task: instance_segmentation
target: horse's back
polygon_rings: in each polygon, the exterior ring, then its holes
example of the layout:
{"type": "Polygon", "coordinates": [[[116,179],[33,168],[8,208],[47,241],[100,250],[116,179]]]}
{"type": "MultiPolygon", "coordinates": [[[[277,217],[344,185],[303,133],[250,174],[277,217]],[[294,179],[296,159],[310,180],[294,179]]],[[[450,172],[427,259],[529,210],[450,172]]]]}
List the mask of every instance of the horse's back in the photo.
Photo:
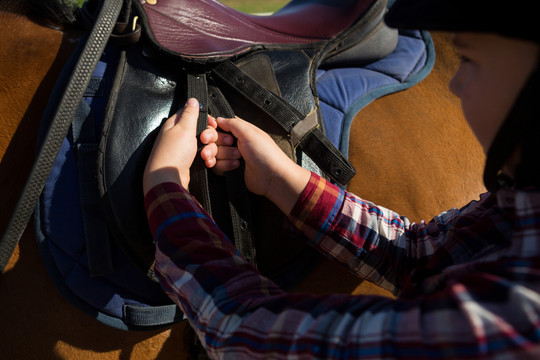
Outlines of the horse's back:
{"type": "Polygon", "coordinates": [[[355,194],[409,217],[412,221],[429,220],[434,216],[453,207],[459,207],[478,197],[485,190],[482,180],[482,172],[485,158],[482,149],[463,116],[458,98],[449,92],[448,84],[457,68],[459,59],[452,46],[449,35],[442,33],[432,33],[437,54],[433,71],[425,80],[408,90],[376,100],[357,115],[351,133],[349,154],[358,171],[349,188],[355,194]]]}
{"type": "Polygon", "coordinates": [[[35,143],[41,117],[47,103],[47,99],[66,56],[60,49],[70,48],[70,39],[61,32],[35,23],[22,16],[9,12],[0,12],[0,20],[3,30],[0,43],[0,126],[2,130],[0,134],[0,177],[2,200],[3,205],[0,211],[0,230],[4,229],[9,219],[15,202],[31,166],[35,151],[35,143]],[[12,169],[17,169],[15,174],[12,169]]]}

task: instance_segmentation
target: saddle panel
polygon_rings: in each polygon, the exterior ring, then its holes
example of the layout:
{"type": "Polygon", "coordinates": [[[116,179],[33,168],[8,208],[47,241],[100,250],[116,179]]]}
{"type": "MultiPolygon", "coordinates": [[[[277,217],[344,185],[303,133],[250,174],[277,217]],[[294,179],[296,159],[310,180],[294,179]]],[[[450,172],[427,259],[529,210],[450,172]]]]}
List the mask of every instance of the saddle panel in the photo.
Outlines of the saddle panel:
{"type": "Polygon", "coordinates": [[[162,50],[189,58],[202,58],[206,60],[236,55],[258,48],[299,47],[303,48],[318,47],[346,31],[352,32],[361,29],[372,29],[382,21],[381,13],[386,9],[386,2],[377,0],[345,0],[337,2],[330,0],[319,1],[297,0],[291,2],[279,11],[269,16],[248,15],[226,6],[216,0],[160,0],[153,5],[143,0],[138,0],[141,17],[148,35],[162,50]]]}

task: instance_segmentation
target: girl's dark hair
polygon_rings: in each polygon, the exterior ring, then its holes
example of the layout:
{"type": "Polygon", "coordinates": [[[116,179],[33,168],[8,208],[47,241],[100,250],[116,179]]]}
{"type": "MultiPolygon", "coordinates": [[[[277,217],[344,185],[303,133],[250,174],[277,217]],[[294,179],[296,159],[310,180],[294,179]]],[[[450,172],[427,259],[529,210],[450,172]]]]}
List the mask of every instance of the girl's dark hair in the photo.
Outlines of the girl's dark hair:
{"type": "Polygon", "coordinates": [[[74,23],[76,18],[75,13],[76,6],[73,0],[0,0],[0,10],[15,12],[34,18],[51,22],[60,25],[65,25],[74,23]]]}

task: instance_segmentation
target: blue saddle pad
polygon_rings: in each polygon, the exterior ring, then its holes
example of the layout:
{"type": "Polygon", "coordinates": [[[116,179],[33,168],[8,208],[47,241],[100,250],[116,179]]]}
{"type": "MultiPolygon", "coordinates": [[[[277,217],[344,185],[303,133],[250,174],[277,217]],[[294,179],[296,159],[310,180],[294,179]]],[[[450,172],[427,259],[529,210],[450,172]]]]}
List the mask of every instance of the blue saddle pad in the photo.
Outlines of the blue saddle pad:
{"type": "MultiPolygon", "coordinates": [[[[132,263],[114,241],[110,241],[113,272],[104,276],[96,276],[90,271],[84,228],[92,225],[84,221],[81,207],[82,203],[76,158],[80,152],[76,144],[82,130],[75,123],[63,143],[35,211],[36,231],[40,251],[49,272],[57,288],[67,300],[102,322],[117,328],[129,330],[151,329],[168,325],[185,317],[163,292],[158,283],[151,280],[132,263]]],[[[401,31],[395,51],[388,56],[361,68],[342,68],[318,71],[317,89],[320,99],[320,104],[328,138],[347,156],[348,151],[349,131],[354,116],[365,106],[378,97],[408,88],[421,80],[431,71],[434,61],[434,51],[431,39],[427,32],[413,31],[401,31]]],[[[108,68],[117,54],[105,52],[99,64],[79,110],[85,118],[94,120],[95,129],[100,129],[100,118],[105,110],[106,101],[113,75],[108,68]]]]}
{"type": "Polygon", "coordinates": [[[321,111],[327,136],[344,155],[348,157],[348,151],[350,127],[355,116],[360,110],[372,101],[385,95],[406,89],[417,83],[426,77],[432,69],[435,59],[434,47],[429,33],[424,31],[409,31],[401,30],[399,34],[398,43],[395,50],[389,55],[375,62],[363,67],[355,68],[340,68],[328,70],[317,70],[317,89],[319,97],[321,111]]]}

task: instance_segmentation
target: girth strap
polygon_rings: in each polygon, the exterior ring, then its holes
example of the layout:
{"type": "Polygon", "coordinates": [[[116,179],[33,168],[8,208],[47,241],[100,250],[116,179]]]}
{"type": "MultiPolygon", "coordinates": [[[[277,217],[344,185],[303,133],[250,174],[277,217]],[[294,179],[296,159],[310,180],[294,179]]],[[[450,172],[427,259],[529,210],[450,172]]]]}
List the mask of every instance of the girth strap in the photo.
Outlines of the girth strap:
{"type": "MultiPolygon", "coordinates": [[[[276,121],[288,134],[294,133],[297,125],[303,127],[303,120],[311,114],[305,116],[284,100],[262,86],[230,61],[225,61],[211,71],[222,80],[227,83],[276,121]]],[[[319,122],[307,120],[314,126],[298,131],[294,138],[297,142],[293,146],[300,146],[305,153],[334,181],[340,186],[344,186],[356,175],[356,170],[323,134],[319,127],[319,122]]]]}

